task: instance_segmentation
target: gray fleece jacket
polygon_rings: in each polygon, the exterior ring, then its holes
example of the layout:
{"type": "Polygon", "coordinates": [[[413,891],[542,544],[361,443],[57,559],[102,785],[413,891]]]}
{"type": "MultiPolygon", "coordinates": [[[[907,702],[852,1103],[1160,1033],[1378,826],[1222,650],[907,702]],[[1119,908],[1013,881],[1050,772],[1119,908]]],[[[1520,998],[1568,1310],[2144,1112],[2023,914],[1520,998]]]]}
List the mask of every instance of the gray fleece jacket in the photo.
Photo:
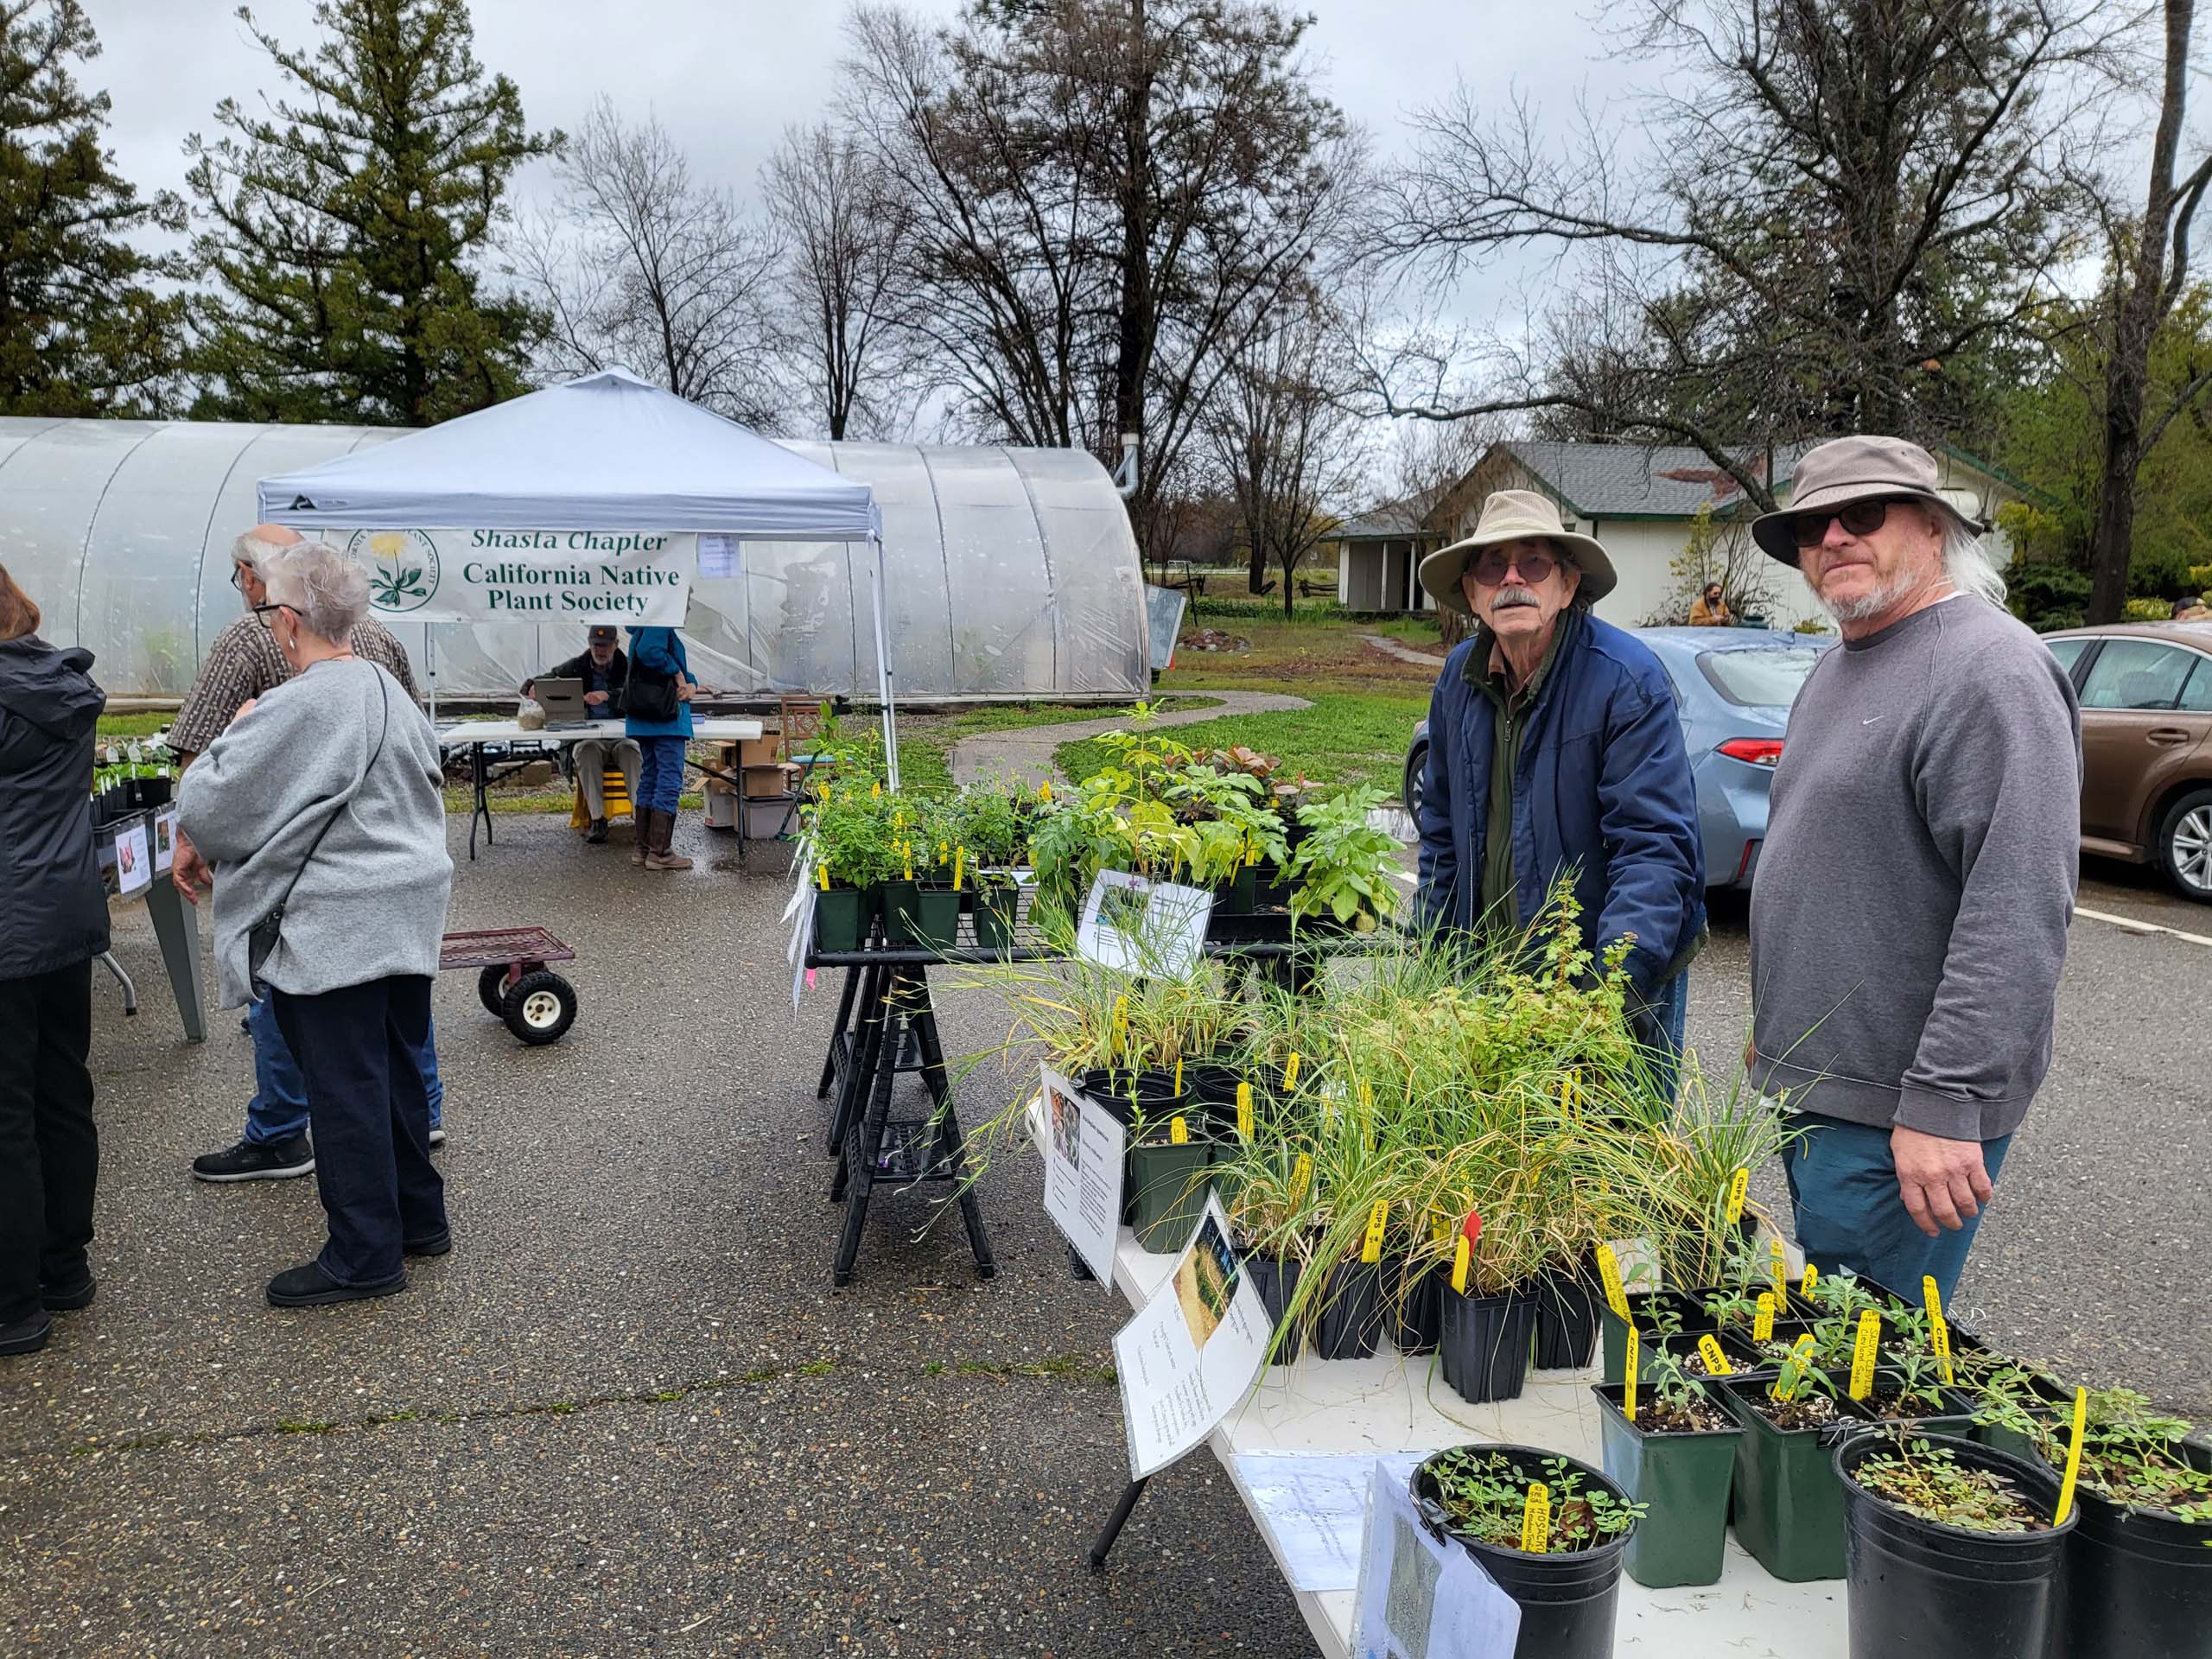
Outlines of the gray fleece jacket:
{"type": "Polygon", "coordinates": [[[2077,879],[2081,774],[2079,719],[2072,685],[2047,648],[2016,619],[1977,598],[1960,596],[1922,610],[1877,633],[1826,652],[1794,703],[1776,777],[1750,913],[1756,1086],[1801,1110],[1886,1128],[1898,1124],[1947,1138],[1982,1141],[2011,1134],[2025,1115],[2052,1057],[2054,1007],[2077,879]]]}
{"type": "Polygon", "coordinates": [[[251,712],[233,721],[183,775],[179,793],[181,828],[214,869],[214,923],[223,1007],[251,1001],[248,935],[277,903],[286,905],[280,942],[262,969],[264,982],[291,995],[313,995],[393,976],[436,974],[453,868],[446,849],[440,753],[429,721],[385,671],[362,659],[341,658],[319,663],[261,696],[251,712]],[[327,822],[330,826],[302,872],[309,847],[327,822]]]}

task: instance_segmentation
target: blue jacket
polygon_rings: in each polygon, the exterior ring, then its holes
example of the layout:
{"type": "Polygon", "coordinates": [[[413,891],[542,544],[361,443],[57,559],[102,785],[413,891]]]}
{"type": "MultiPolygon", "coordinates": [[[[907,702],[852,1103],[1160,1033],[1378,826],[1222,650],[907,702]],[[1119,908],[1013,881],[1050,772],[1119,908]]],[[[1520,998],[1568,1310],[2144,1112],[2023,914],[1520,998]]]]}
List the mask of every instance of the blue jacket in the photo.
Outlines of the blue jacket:
{"type": "MultiPolygon", "coordinates": [[[[687,682],[690,677],[683,645],[675,629],[667,627],[634,627],[630,630],[630,664],[632,673],[640,667],[666,677],[682,671],[687,682]]],[[[632,737],[690,737],[694,734],[690,706],[688,702],[679,703],[674,721],[645,721],[632,715],[626,715],[626,735],[632,737]]]]}
{"type": "MultiPolygon", "coordinates": [[[[1631,932],[1637,940],[1625,963],[1638,995],[1645,1000],[1673,975],[1704,934],[1704,877],[1695,791],[1672,689],[1656,656],[1629,633],[1585,613],[1573,620],[1527,715],[1513,791],[1513,861],[1516,900],[1523,924],[1536,917],[1554,880],[1572,864],[1586,942],[1595,950],[1631,932]]],[[[1463,677],[1467,659],[1488,635],[1477,635],[1452,652],[1433,691],[1419,861],[1422,918],[1440,925],[1473,928],[1480,903],[1494,731],[1495,704],[1463,677]]]]}

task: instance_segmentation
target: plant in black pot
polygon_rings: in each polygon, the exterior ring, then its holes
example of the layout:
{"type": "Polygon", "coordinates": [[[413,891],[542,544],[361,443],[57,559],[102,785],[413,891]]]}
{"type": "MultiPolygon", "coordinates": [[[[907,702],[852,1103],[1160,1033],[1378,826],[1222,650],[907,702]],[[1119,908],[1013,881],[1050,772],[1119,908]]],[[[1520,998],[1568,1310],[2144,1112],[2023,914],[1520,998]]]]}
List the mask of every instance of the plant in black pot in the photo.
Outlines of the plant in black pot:
{"type": "Polygon", "coordinates": [[[1649,1588],[1714,1584],[1722,1569],[1736,1447],[1745,1430],[1731,1413],[1712,1399],[1678,1356],[1660,1351],[1640,1370],[1635,1414],[1630,1416],[1624,1386],[1592,1385],[1599,1403],[1605,1471],[1647,1514],[1648,1524],[1637,1527],[1625,1550],[1624,1567],[1630,1577],[1649,1588]]]}
{"type": "Polygon", "coordinates": [[[1388,798],[1380,789],[1363,785],[1300,807],[1296,818],[1306,832],[1291,855],[1287,872],[1297,886],[1290,905],[1294,918],[1324,918],[1357,931],[1370,931],[1395,911],[1399,898],[1396,838],[1370,821],[1388,798]]]}
{"type": "Polygon", "coordinates": [[[1643,1512],[1613,1480],[1579,1460],[1518,1445],[1472,1445],[1440,1452],[1417,1466],[1410,1483],[1416,1508],[1434,1532],[1467,1549],[1522,1613],[1515,1659],[1603,1659],[1612,1652],[1622,1555],[1643,1512]],[[1545,1536],[1533,1540],[1527,1532],[1531,1486],[1543,1485],[1550,1519],[1545,1536]]]}
{"type": "Polygon", "coordinates": [[[883,884],[900,868],[892,845],[889,810],[882,798],[849,787],[830,791],[826,788],[806,809],[810,842],[816,872],[816,935],[817,950],[829,954],[859,950],[867,939],[883,884]]]}
{"type": "MultiPolygon", "coordinates": [[[[2061,1482],[2047,1467],[1961,1439],[1891,1430],[1849,1438],[1832,1454],[1845,1505],[1851,1659],[1893,1659],[1898,1655],[1981,1653],[2036,1658],[2050,1650],[2064,1556],[2078,1514],[2055,1518],[2061,1482]]],[[[2109,1651],[2067,1647],[2068,1655],[2109,1651]]]]}
{"type": "Polygon", "coordinates": [[[1013,946],[1020,888],[1014,873],[1022,862],[1027,828],[1025,804],[1007,787],[991,785],[964,789],[955,801],[952,829],[957,845],[964,852],[974,892],[974,928],[978,948],[1000,952],[1013,946]]]}

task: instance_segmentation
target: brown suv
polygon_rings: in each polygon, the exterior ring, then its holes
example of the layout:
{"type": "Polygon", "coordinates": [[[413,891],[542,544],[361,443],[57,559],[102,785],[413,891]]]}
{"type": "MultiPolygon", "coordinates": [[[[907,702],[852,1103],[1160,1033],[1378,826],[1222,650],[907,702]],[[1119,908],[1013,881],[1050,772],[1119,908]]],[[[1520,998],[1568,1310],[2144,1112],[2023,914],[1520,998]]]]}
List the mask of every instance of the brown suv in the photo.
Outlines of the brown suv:
{"type": "Polygon", "coordinates": [[[2212,904],[2212,621],[2113,625],[2063,631],[2044,636],[2044,642],[2072,676],[2081,702],[2084,766],[2081,844],[2086,852],[2138,863],[2156,862],[2185,897],[2212,904]]]}

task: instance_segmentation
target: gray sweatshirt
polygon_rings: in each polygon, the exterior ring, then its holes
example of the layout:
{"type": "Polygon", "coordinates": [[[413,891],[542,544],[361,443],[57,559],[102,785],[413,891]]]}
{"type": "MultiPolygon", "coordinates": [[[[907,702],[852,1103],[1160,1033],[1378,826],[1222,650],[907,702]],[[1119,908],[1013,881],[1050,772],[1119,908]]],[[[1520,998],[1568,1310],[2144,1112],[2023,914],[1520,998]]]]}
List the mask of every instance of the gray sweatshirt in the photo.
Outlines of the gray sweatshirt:
{"type": "Polygon", "coordinates": [[[181,828],[214,868],[214,918],[222,1007],[237,1007],[250,999],[248,934],[277,903],[286,903],[280,942],[262,970],[264,982],[291,995],[313,995],[396,975],[435,975],[453,869],[446,848],[440,753],[429,721],[385,671],[365,660],[343,658],[320,663],[261,696],[251,712],[233,721],[183,775],[179,793],[181,828]],[[325,823],[330,825],[289,896],[284,891],[325,823]]]}
{"type": "Polygon", "coordinates": [[[1750,913],[1756,1086],[1798,1109],[1886,1128],[1897,1123],[1954,1140],[1993,1140],[2017,1128],[2050,1066],[2054,1012],[2078,868],[2081,745],[2074,688],[2049,651],[2018,620],[1980,599],[1961,596],[1920,611],[1878,633],[1827,652],[1797,696],[1776,777],[1750,913]]]}

